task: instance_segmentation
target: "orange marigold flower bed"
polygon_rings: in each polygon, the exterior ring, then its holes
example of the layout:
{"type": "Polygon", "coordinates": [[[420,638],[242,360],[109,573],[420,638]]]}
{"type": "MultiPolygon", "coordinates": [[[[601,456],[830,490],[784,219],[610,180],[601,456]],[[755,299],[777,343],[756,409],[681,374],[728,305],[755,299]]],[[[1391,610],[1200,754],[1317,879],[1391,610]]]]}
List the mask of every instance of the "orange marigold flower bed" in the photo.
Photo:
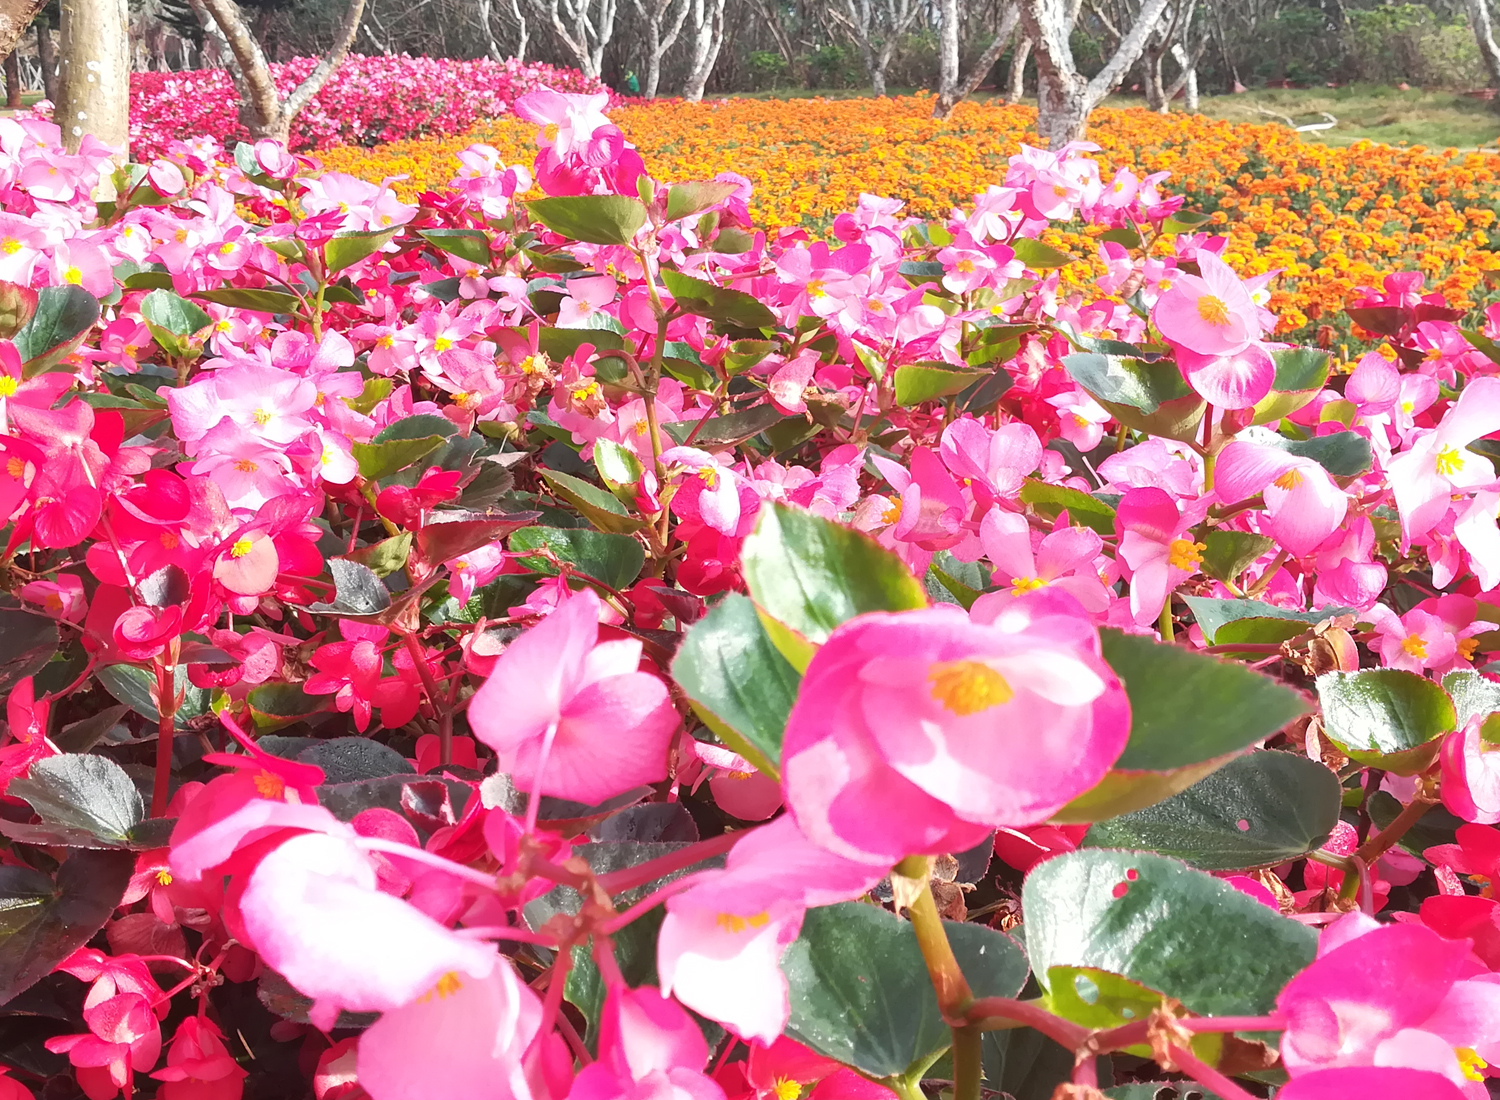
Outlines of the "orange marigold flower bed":
{"type": "MultiPolygon", "coordinates": [[[[1100,109],[1092,116],[1089,136],[1105,165],[1146,173],[1169,170],[1168,190],[1187,194],[1189,207],[1214,215],[1214,231],[1230,236],[1227,259],[1245,275],[1280,268],[1271,303],[1287,333],[1335,319],[1354,290],[1393,270],[1418,270],[1457,307],[1476,307],[1500,278],[1500,252],[1490,251],[1500,198],[1500,156],[1359,143],[1343,149],[1307,143],[1282,126],[1242,124],[1196,116],[1163,116],[1136,109],[1100,109]]],[[[878,99],[733,100],[698,104],[663,100],[620,107],[611,114],[656,177],[683,181],[732,170],[748,178],[756,188],[751,210],[767,228],[798,226],[821,233],[864,192],[902,198],[915,216],[942,217],[1000,179],[1019,143],[1033,139],[1034,110],[1026,107],[967,102],[946,123],[932,120],[930,96],[878,99]]],[[[464,137],[417,140],[370,148],[338,148],[319,154],[327,168],[376,179],[405,174],[397,188],[405,198],[446,183],[455,173],[453,154],[476,140],[496,147],[507,162],[530,163],[535,127],[512,117],[489,122],[464,137]]],[[[1047,239],[1091,264],[1097,263],[1095,245],[1086,235],[1054,232],[1047,239]]],[[[1083,280],[1084,264],[1064,274],[1083,280]]]]}

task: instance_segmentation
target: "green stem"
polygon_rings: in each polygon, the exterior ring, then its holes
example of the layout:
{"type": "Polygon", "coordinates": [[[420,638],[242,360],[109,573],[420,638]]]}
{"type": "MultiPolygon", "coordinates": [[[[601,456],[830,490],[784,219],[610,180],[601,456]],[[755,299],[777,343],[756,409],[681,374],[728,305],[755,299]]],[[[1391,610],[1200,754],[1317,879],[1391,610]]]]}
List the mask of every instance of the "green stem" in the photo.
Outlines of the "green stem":
{"type": "Polygon", "coordinates": [[[1159,629],[1162,641],[1169,644],[1174,642],[1175,635],[1171,602],[1171,593],[1168,593],[1163,605],[1159,620],[1159,629]]]}
{"type": "Polygon", "coordinates": [[[920,891],[908,905],[908,913],[934,988],[941,1013],[950,1023],[953,1038],[954,1100],[980,1100],[982,1080],[981,1033],[977,1025],[966,1023],[966,1014],[975,999],[949,942],[931,891],[930,878],[930,861],[926,856],[908,857],[896,867],[894,874],[920,882],[920,891]]]}
{"type": "Polygon", "coordinates": [[[158,661],[156,668],[156,703],[158,711],[158,738],[152,796],[151,817],[158,818],[165,816],[169,799],[171,764],[175,735],[175,716],[177,708],[177,700],[175,688],[175,668],[158,661]]]}
{"type": "Polygon", "coordinates": [[[981,1100],[982,1080],[982,1033],[973,1025],[952,1029],[953,1040],[952,1051],[954,1070],[954,1100],[981,1100]]]}

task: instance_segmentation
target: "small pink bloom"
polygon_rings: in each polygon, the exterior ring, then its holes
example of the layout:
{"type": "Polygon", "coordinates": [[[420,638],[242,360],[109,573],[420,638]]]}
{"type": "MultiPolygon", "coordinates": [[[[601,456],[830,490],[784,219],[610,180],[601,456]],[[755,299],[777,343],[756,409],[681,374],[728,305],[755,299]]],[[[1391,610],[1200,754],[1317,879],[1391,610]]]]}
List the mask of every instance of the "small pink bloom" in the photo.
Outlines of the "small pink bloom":
{"type": "Polygon", "coordinates": [[[628,989],[618,986],[609,989],[601,1017],[598,1060],[582,1069],[567,1097],[573,1100],[725,1100],[722,1088],[702,1072],[709,1054],[703,1035],[686,1011],[653,988],[628,989]]]}
{"type": "Polygon", "coordinates": [[[1348,497],[1333,482],[1325,469],[1313,460],[1296,457],[1274,447],[1236,440],[1222,450],[1216,467],[1215,488],[1221,500],[1231,504],[1263,493],[1266,521],[1263,529],[1291,554],[1299,557],[1312,551],[1342,525],[1347,511],[1348,497]]]}
{"type": "Polygon", "coordinates": [[[1174,344],[1203,356],[1229,356],[1242,351],[1262,336],[1259,311],[1245,285],[1225,263],[1210,253],[1200,251],[1196,259],[1202,275],[1180,274],[1157,301],[1151,318],[1163,335],[1174,344]]]}
{"type": "MultiPolygon", "coordinates": [[[[993,579],[996,584],[1010,586],[1009,596],[1022,596],[1032,591],[1051,586],[1070,593],[1086,610],[1098,614],[1108,609],[1110,596],[1093,564],[1102,552],[1102,539],[1095,531],[1080,527],[1062,527],[1041,538],[1034,552],[1031,526],[1023,515],[994,509],[987,514],[981,524],[980,542],[986,556],[994,567],[993,579]]],[[[1006,598],[1006,594],[991,593],[981,597],[979,602],[1006,598]]]]}
{"type": "Polygon", "coordinates": [[[522,790],[595,804],[637,786],[659,781],[667,777],[667,752],[679,721],[664,684],[656,676],[638,671],[642,643],[632,639],[598,642],[600,602],[590,588],[573,595],[538,625],[512,642],[470,704],[470,722],[479,738],[496,751],[500,766],[522,790]]]}
{"type": "Polygon", "coordinates": [[[1171,592],[1185,580],[1199,572],[1204,545],[1194,541],[1191,530],[1203,517],[1203,502],[1183,513],[1171,495],[1159,488],[1135,488],[1124,494],[1117,509],[1116,524],[1119,535],[1119,557],[1130,580],[1130,610],[1137,625],[1148,625],[1156,620],[1171,592]]]}
{"type": "Polygon", "coordinates": [[[157,1091],[161,1100],[239,1100],[243,1092],[243,1083],[248,1074],[229,1054],[222,1032],[205,1016],[189,1016],[179,1024],[167,1054],[167,1067],[150,1075],[165,1084],[157,1091]]]}

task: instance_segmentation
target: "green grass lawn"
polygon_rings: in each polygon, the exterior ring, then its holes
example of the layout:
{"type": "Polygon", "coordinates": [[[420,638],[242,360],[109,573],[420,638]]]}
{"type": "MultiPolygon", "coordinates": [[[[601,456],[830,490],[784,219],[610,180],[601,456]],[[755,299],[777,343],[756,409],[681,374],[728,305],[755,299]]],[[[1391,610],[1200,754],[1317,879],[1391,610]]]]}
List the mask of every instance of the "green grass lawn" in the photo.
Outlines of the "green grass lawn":
{"type": "MultiPolygon", "coordinates": [[[[1280,120],[1260,113],[1257,108],[1293,119],[1297,125],[1326,121],[1320,112],[1330,113],[1339,121],[1332,129],[1303,134],[1305,140],[1343,147],[1363,139],[1394,145],[1424,145],[1431,148],[1494,149],[1500,142],[1500,100],[1490,102],[1451,91],[1413,89],[1363,85],[1336,88],[1282,89],[1256,89],[1240,95],[1203,95],[1199,110],[1212,117],[1244,122],[1273,123],[1280,120]]],[[[868,89],[792,90],[746,93],[749,98],[850,98],[868,95],[868,89]]],[[[1145,106],[1140,96],[1120,94],[1105,101],[1111,107],[1145,106]]],[[[914,89],[891,89],[893,95],[911,94],[914,89]]],[[[994,92],[979,92],[975,99],[992,99],[994,92]]],[[[1180,100],[1173,104],[1173,110],[1182,110],[1180,100]]]]}

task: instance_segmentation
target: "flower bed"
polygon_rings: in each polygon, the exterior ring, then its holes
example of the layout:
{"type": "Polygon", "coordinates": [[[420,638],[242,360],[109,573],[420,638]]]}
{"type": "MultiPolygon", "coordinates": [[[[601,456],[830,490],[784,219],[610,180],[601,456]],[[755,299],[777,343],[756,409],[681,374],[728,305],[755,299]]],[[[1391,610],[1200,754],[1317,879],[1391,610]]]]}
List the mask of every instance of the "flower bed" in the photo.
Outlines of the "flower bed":
{"type": "MultiPolygon", "coordinates": [[[[367,146],[433,135],[459,134],[508,111],[516,97],[544,85],[579,94],[604,89],[578,72],[538,62],[527,63],[398,56],[365,56],[351,54],[292,124],[293,149],[322,149],[337,145],[367,146]]],[[[131,131],[133,156],[144,162],[162,154],[174,140],[207,135],[229,145],[248,136],[237,116],[238,100],[228,71],[220,69],[131,73],[131,131]]],[[[280,92],[286,95],[316,65],[316,58],[300,58],[270,66],[280,92]]]]}
{"type": "MultiPolygon", "coordinates": [[[[1454,304],[1466,309],[1484,301],[1500,257],[1490,249],[1500,158],[1493,154],[1440,152],[1361,143],[1343,150],[1303,142],[1285,127],[1229,123],[1204,117],[1103,109],[1092,115],[1090,135],[1106,168],[1128,167],[1140,175],[1170,170],[1170,187],[1199,210],[1223,213],[1214,225],[1229,236],[1229,255],[1244,272],[1280,271],[1271,300],[1284,332],[1315,340],[1316,326],[1331,321],[1339,331],[1324,338],[1337,344],[1347,336],[1341,315],[1356,290],[1394,268],[1419,270],[1454,304]]],[[[632,104],[613,114],[653,170],[675,179],[735,171],[754,185],[753,214],[770,227],[802,227],[821,233],[864,192],[900,197],[917,217],[942,218],[999,178],[1035,116],[1030,108],[962,103],[950,124],[934,122],[928,98],[632,104]]],[[[447,178],[454,154],[472,139],[494,145],[507,159],[522,159],[534,132],[518,120],[500,120],[464,137],[396,144],[376,150],[334,149],[323,158],[329,167],[374,179],[408,173],[397,189],[408,197],[447,178]]],[[[1059,229],[1047,238],[1078,252],[1085,246],[1081,237],[1059,229]]]]}
{"type": "Polygon", "coordinates": [[[91,203],[104,150],[63,155],[51,124],[0,119],[0,418],[5,738],[0,744],[0,1021],[0,1096],[213,1096],[600,1098],[896,1100],[1009,1092],[1079,1100],[1198,1087],[1225,1100],[1328,1100],[1476,1100],[1500,1057],[1500,829],[1500,527],[1500,308],[1473,326],[1417,273],[1389,273],[1349,305],[1350,322],[1383,343],[1342,374],[1328,351],[1278,342],[1266,287],[1162,180],[1106,171],[1083,150],[1017,152],[998,181],[941,219],[911,218],[899,200],[863,195],[818,238],[757,228],[743,177],[659,180],[594,98],[539,91],[514,105],[542,144],[526,167],[480,145],[420,204],[266,142],[205,161],[185,153],[121,173],[112,208],[91,203]]]}

